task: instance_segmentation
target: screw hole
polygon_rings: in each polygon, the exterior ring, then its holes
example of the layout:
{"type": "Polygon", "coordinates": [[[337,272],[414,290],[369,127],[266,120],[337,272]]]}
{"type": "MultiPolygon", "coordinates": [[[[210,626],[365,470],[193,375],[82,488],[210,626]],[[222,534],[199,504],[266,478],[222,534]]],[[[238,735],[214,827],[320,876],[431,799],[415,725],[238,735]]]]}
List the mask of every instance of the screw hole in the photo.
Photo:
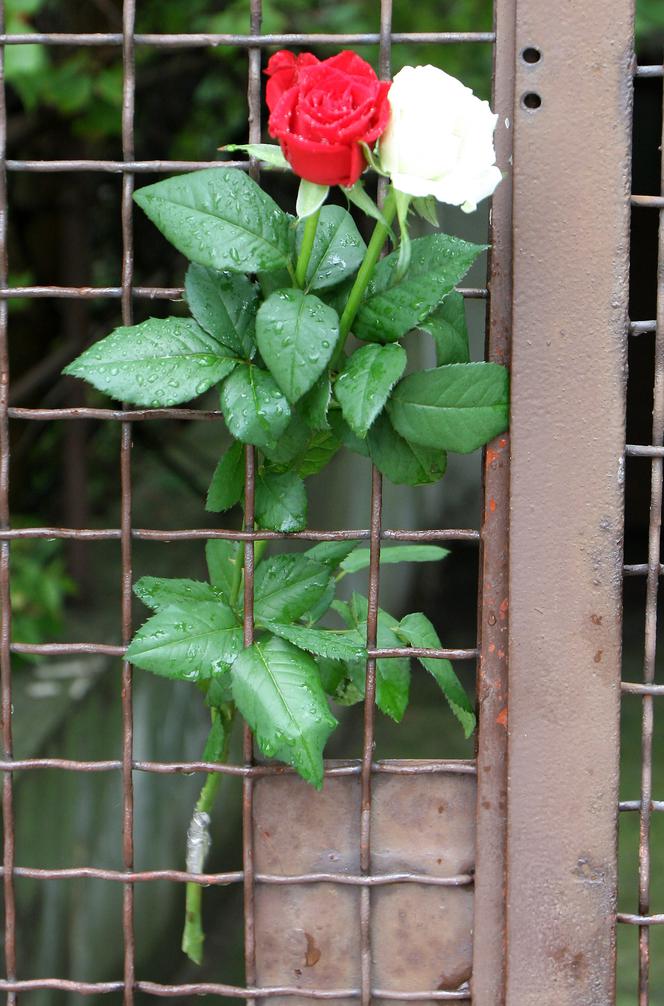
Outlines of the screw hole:
{"type": "Polygon", "coordinates": [[[527,92],[522,99],[522,104],[525,108],[533,110],[537,109],[541,106],[542,102],[541,96],[534,92],[527,92]]]}
{"type": "Polygon", "coordinates": [[[541,51],[535,47],[526,47],[522,53],[522,58],[526,63],[533,64],[539,62],[541,58],[541,51]]]}

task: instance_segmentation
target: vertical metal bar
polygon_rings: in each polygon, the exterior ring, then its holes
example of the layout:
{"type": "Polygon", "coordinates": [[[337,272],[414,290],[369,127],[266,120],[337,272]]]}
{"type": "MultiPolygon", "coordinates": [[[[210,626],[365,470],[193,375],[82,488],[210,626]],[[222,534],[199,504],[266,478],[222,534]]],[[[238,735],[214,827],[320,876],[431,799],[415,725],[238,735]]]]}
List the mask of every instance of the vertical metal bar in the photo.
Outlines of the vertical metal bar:
{"type": "MultiPolygon", "coordinates": [[[[121,485],[122,640],[125,645],[130,641],[132,633],[132,555],[131,422],[122,422],[120,448],[121,485]]],[[[122,710],[123,732],[122,770],[123,790],[123,861],[125,869],[132,870],[134,863],[133,817],[134,811],[132,762],[133,758],[133,725],[132,668],[126,660],[122,666],[122,710]]],[[[122,47],[123,65],[122,148],[124,161],[134,161],[135,58],[134,53],[135,0],[123,0],[123,43],[122,47]]],[[[131,325],[133,313],[132,296],[133,270],[133,197],[134,178],[132,173],[126,171],[123,175],[121,205],[123,254],[121,284],[121,308],[123,325],[131,325]]],[[[123,894],[124,984],[123,999],[125,1006],[134,1006],[135,964],[134,903],[133,883],[125,883],[123,894]]]]}
{"type": "MultiPolygon", "coordinates": [[[[475,905],[472,990],[475,1006],[500,1006],[505,1000],[505,935],[506,913],[505,888],[507,796],[508,639],[509,611],[508,557],[509,548],[509,434],[503,434],[486,447],[483,460],[484,506],[481,536],[478,602],[478,661],[477,696],[479,709],[475,905]]],[[[498,116],[495,138],[497,162],[504,177],[493,198],[490,218],[489,301],[488,306],[487,359],[509,366],[512,318],[512,169],[515,37],[515,0],[496,0],[494,7],[494,28],[496,35],[493,63],[493,107],[498,116]]]]}
{"type": "MultiPolygon", "coordinates": [[[[6,977],[10,981],[16,980],[16,908],[13,871],[15,860],[15,827],[13,797],[13,775],[6,771],[3,775],[2,806],[3,820],[3,858],[4,928],[6,977]]],[[[12,721],[11,637],[10,558],[10,542],[4,540],[0,546],[0,660],[2,735],[4,758],[11,759],[13,754],[12,721]]],[[[10,526],[9,485],[10,447],[8,416],[9,388],[8,303],[4,302],[0,307],[0,525],[4,530],[10,526]]],[[[8,280],[7,232],[8,220],[6,160],[7,119],[5,75],[5,45],[0,45],[0,283],[4,286],[8,280]]],[[[0,1],[0,30],[4,33],[5,3],[0,1]]],[[[7,1006],[14,1006],[18,1000],[17,994],[11,992],[7,994],[7,1006]]]]}
{"type": "Polygon", "coordinates": [[[594,0],[566,6],[564,18],[548,0],[517,0],[513,201],[513,300],[511,470],[507,892],[507,1006],[613,1006],[615,993],[615,930],[623,512],[624,390],[629,260],[628,249],[633,39],[633,11],[628,0],[594,0]],[[538,49],[541,58],[531,63],[521,56],[526,47],[538,49]]]}
{"type": "MultiPolygon", "coordinates": [[[[645,684],[651,685],[655,682],[657,642],[657,606],[659,578],[664,460],[661,456],[651,459],[651,487],[645,625],[643,679],[645,684]]],[[[642,699],[641,799],[638,872],[639,878],[638,913],[647,916],[650,911],[650,845],[652,797],[654,713],[654,696],[645,694],[642,699]]],[[[657,313],[655,341],[652,446],[664,445],[664,210],[660,210],[657,280],[657,313]]],[[[638,997],[639,1006],[649,1006],[650,964],[650,926],[639,926],[639,952],[638,997]]],[[[664,154],[662,158],[660,190],[664,195],[664,154]]],[[[661,137],[664,144],[664,123],[661,137]]]]}
{"type": "MultiPolygon", "coordinates": [[[[248,987],[256,985],[255,881],[253,831],[253,811],[254,779],[248,776],[243,779],[242,825],[243,829],[244,921],[245,982],[248,987]]],[[[257,46],[248,50],[248,131],[250,143],[259,143],[261,138],[261,49],[257,46]]],[[[252,646],[254,635],[254,541],[246,541],[244,549],[244,647],[252,646]]],[[[255,450],[248,445],[245,449],[245,530],[254,531],[255,463],[255,450]]],[[[253,37],[261,34],[262,15],[262,0],[250,0],[250,31],[253,37]]],[[[252,766],[254,757],[252,733],[246,723],[243,728],[243,757],[246,766],[252,766]]],[[[259,177],[259,163],[253,160],[249,172],[256,181],[259,177]]],[[[247,999],[248,1006],[253,1006],[255,999],[247,999]]]]}
{"type": "MultiPolygon", "coordinates": [[[[366,664],[365,696],[363,711],[364,720],[360,786],[361,796],[360,829],[360,869],[363,874],[371,874],[372,766],[374,752],[376,676],[376,658],[368,658],[366,664]]],[[[367,648],[374,649],[377,644],[378,614],[380,578],[380,552],[382,517],[382,476],[376,467],[371,465],[371,501],[369,546],[370,556],[368,587],[367,648]]],[[[372,977],[371,924],[371,889],[367,886],[360,889],[360,996],[361,1006],[369,1006],[371,999],[372,977]]],[[[379,71],[380,78],[389,79],[391,75],[391,46],[392,0],[381,0],[380,16],[379,71]]],[[[381,204],[384,194],[384,186],[379,186],[379,195],[381,204]]]]}

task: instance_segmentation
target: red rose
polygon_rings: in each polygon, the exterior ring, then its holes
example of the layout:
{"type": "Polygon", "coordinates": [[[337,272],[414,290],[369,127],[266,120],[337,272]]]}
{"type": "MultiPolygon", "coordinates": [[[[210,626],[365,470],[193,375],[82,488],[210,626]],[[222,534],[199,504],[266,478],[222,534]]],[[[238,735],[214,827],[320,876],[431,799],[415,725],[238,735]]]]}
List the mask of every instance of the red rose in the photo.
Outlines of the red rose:
{"type": "Polygon", "coordinates": [[[269,130],[271,136],[279,139],[283,152],[297,176],[318,184],[353,186],[366,166],[366,159],[360,141],[371,147],[386,128],[389,115],[388,93],[391,82],[379,81],[372,67],[355,53],[348,50],[321,62],[309,52],[295,57],[291,52],[281,51],[271,57],[266,72],[270,79],[267,84],[266,99],[270,111],[269,130]]]}

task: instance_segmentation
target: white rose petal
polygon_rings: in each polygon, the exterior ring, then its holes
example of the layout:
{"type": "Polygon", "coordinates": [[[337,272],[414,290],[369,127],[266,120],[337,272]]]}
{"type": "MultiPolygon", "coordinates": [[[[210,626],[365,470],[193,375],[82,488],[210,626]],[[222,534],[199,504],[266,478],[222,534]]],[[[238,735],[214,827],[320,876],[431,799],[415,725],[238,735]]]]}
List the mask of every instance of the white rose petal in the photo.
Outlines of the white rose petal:
{"type": "Polygon", "coordinates": [[[466,213],[476,209],[477,203],[492,194],[501,179],[501,173],[496,164],[493,135],[498,117],[492,112],[488,103],[476,97],[471,90],[454,77],[431,65],[413,67],[405,67],[395,76],[388,95],[391,113],[387,128],[380,140],[379,152],[382,169],[390,175],[395,189],[413,196],[433,196],[440,201],[461,207],[466,213]]]}

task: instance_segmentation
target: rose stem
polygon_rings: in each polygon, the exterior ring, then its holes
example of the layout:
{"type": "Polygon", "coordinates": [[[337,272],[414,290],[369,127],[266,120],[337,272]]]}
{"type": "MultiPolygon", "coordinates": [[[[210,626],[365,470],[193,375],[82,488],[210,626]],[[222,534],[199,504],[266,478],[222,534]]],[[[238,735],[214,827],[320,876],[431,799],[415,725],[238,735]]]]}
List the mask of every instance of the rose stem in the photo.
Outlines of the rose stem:
{"type": "Polygon", "coordinates": [[[295,278],[296,283],[299,288],[304,288],[306,281],[306,275],[313,247],[320,211],[320,209],[308,216],[305,221],[301,248],[296,265],[295,278]]]}
{"type": "MultiPolygon", "coordinates": [[[[190,882],[186,883],[185,920],[181,946],[184,953],[194,962],[198,964],[202,962],[204,935],[202,923],[202,884],[190,882]]],[[[221,773],[214,772],[208,774],[193,812],[210,813],[222,778],[221,773]]],[[[240,546],[235,557],[233,577],[229,599],[230,605],[234,609],[240,591],[244,562],[244,547],[240,546]]],[[[224,746],[219,759],[219,763],[227,762],[230,735],[235,709],[233,703],[227,703],[223,712],[219,711],[218,715],[222,715],[226,718],[224,746]]]]}
{"type": "Polygon", "coordinates": [[[347,338],[360,306],[362,298],[371,278],[376,264],[389,233],[389,227],[396,213],[396,199],[393,188],[389,188],[382,211],[385,222],[377,222],[368,246],[366,253],[348,297],[347,303],[341,316],[339,340],[331,365],[332,369],[336,367],[341,359],[347,338]]]}
{"type": "MultiPolygon", "coordinates": [[[[205,937],[202,924],[202,884],[195,882],[187,882],[186,889],[185,922],[181,944],[183,952],[193,961],[198,964],[202,963],[204,941],[205,937]]],[[[223,774],[214,772],[208,774],[195,807],[195,812],[210,814],[223,774]]],[[[223,749],[218,760],[219,764],[227,762],[230,736],[235,710],[233,704],[229,703],[217,713],[225,719],[225,735],[223,749]]]]}

